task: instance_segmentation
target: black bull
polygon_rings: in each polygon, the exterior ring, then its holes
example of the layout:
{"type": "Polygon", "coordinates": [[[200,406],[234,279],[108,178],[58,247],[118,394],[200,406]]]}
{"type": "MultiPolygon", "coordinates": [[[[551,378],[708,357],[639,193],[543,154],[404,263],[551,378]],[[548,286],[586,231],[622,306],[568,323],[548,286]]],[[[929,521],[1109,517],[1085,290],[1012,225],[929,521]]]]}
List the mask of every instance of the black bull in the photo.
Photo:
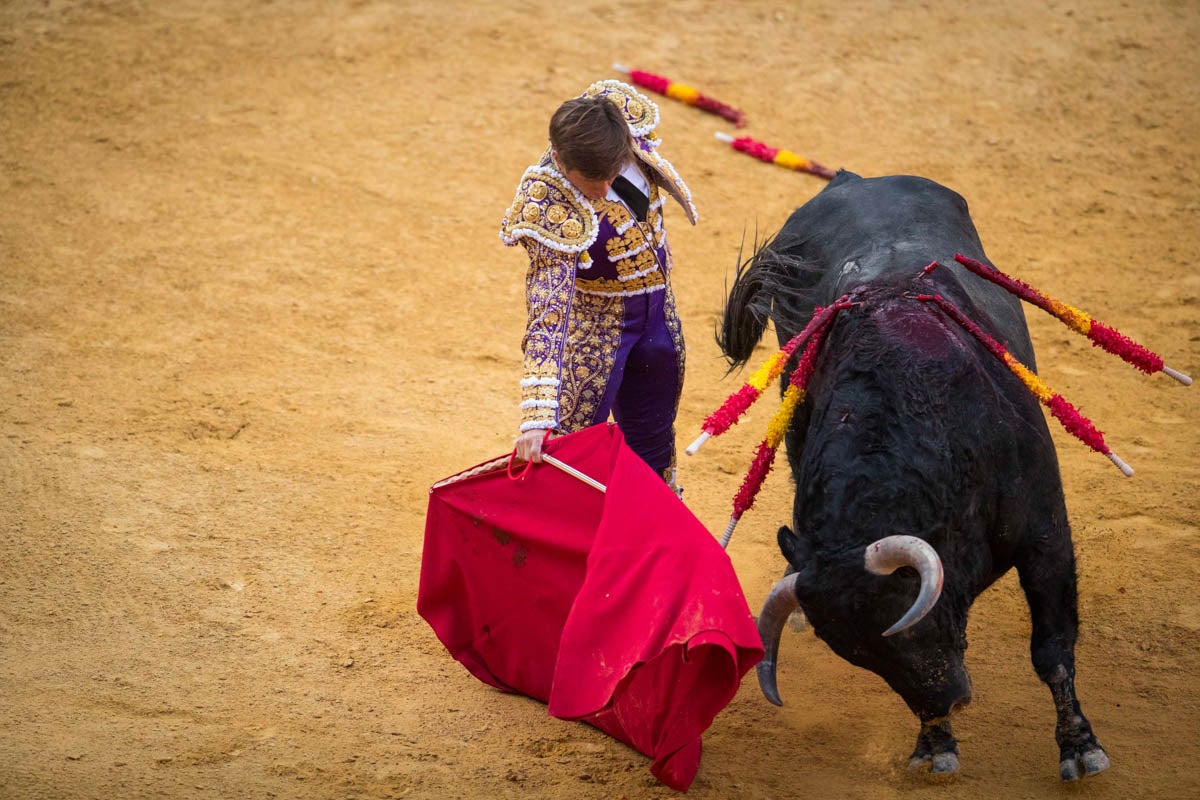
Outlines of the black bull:
{"type": "Polygon", "coordinates": [[[783,617],[798,604],[819,636],[840,656],[883,677],[922,722],[911,765],[930,764],[935,773],[958,770],[958,749],[950,725],[950,714],[970,701],[972,687],[964,663],[968,610],[977,596],[1014,566],[1032,615],[1032,664],[1054,699],[1062,778],[1073,779],[1105,769],[1109,763],[1076,699],[1074,654],[1078,625],[1075,559],[1055,450],[1038,401],[1002,362],[920,295],[938,294],[955,305],[1030,369],[1035,369],[1033,349],[1018,299],[953,263],[957,252],[988,263],[963,197],[931,181],[906,175],[867,179],[842,171],[823,191],[792,214],[782,229],[741,268],[729,297],[718,342],[734,364],[746,362],[771,319],[782,345],[803,328],[815,309],[847,295],[854,305],[838,313],[822,344],[815,371],[785,441],[796,492],[792,527],[779,528],[779,545],[790,566],[759,619],[768,653],[759,679],[776,702],[774,664],[783,617]],[[921,580],[912,569],[882,577],[864,570],[864,548],[891,533],[914,536],[932,545],[944,565],[944,588],[938,602],[918,624],[892,636],[881,634],[913,604],[921,580]],[[922,269],[935,260],[944,265],[927,273],[922,269]]]}

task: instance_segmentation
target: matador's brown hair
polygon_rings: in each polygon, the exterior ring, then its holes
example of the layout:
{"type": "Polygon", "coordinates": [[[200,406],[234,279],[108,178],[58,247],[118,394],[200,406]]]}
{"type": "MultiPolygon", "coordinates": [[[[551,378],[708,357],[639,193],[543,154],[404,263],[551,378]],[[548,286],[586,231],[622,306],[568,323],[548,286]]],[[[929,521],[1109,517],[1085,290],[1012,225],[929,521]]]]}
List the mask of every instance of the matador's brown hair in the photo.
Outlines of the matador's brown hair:
{"type": "Polygon", "coordinates": [[[585,97],[565,101],[553,114],[549,127],[549,139],[562,168],[577,171],[589,180],[608,180],[618,174],[631,153],[632,137],[620,110],[611,102],[601,97],[585,97]]]}

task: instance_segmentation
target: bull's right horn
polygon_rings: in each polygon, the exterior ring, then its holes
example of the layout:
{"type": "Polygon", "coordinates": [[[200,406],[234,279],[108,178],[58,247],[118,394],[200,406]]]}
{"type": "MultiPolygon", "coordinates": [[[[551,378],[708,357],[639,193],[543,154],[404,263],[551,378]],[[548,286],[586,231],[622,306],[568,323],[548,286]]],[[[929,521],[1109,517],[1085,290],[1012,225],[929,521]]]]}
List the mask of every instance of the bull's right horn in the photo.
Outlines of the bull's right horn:
{"type": "Polygon", "coordinates": [[[911,566],[920,574],[921,586],[917,599],[906,613],[881,635],[889,636],[915,625],[933,608],[939,598],[943,585],[943,569],[940,559],[932,546],[917,537],[902,535],[893,535],[878,540],[867,547],[864,556],[864,563],[867,570],[877,575],[889,575],[902,566],[911,566]]]}
{"type": "Polygon", "coordinates": [[[777,687],[776,667],[779,643],[783,626],[790,614],[798,608],[799,604],[796,585],[799,575],[794,573],[781,579],[773,588],[765,601],[757,622],[758,632],[764,648],[764,658],[756,665],[756,673],[760,687],[766,699],[778,706],[783,706],[777,687]]]}

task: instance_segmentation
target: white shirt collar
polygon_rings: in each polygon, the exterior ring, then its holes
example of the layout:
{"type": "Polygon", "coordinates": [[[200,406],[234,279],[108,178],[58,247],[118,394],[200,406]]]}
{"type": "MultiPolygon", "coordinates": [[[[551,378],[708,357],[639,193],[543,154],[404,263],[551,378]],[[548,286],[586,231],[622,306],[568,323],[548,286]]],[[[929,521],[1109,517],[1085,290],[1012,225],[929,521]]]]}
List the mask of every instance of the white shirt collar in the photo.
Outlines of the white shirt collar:
{"type": "MultiPolygon", "coordinates": [[[[650,192],[650,185],[648,180],[643,172],[635,162],[631,160],[626,162],[619,174],[623,176],[640,191],[649,198],[650,192]]],[[[620,196],[610,187],[605,199],[617,202],[621,201],[620,196]]]]}

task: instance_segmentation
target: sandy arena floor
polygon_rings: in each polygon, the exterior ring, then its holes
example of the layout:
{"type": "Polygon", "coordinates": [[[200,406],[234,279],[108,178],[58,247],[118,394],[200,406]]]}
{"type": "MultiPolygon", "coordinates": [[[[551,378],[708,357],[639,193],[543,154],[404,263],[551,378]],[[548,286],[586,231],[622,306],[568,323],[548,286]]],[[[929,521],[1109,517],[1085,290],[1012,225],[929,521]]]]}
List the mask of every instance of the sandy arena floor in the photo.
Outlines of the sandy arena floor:
{"type": "MultiPolygon", "coordinates": [[[[548,718],[540,703],[487,689],[450,658],[414,610],[428,485],[509,449],[515,430],[524,259],[496,236],[521,171],[541,152],[550,111],[622,62],[691,84],[746,111],[750,136],[868,176],[910,172],[943,182],[967,197],[989,256],[1003,269],[1125,331],[1187,373],[1200,374],[1200,5],[1194,0],[988,0],[967,4],[832,1],[786,2],[310,2],[7,0],[0,9],[0,796],[7,798],[669,798],[641,755],[587,726],[548,718]]],[[[751,678],[709,731],[692,798],[1180,798],[1200,796],[1199,391],[1136,373],[1036,311],[1028,314],[1045,380],[1093,419],[1138,474],[1126,480],[1105,460],[1055,428],[1082,575],[1079,695],[1114,767],[1080,787],[1059,787],[1052,701],[1028,664],[1028,611],[1013,575],[977,601],[970,630],[975,702],[957,721],[964,769],[946,785],[906,771],[917,722],[877,676],[851,668],[808,632],[785,638],[780,679],[786,707],[768,706],[751,678]]],[[[663,150],[690,184],[703,218],[695,229],[669,209],[679,301],[690,348],[678,437],[685,443],[740,378],[726,378],[712,335],[743,238],[772,231],[823,182],[748,159],[714,140],[724,121],[661,97],[663,150]]],[[[688,505],[719,532],[763,419],[712,443],[682,467],[688,505]]],[[[756,609],[782,565],[772,533],[788,513],[790,488],[775,474],[729,549],[751,606],[756,609]]]]}

